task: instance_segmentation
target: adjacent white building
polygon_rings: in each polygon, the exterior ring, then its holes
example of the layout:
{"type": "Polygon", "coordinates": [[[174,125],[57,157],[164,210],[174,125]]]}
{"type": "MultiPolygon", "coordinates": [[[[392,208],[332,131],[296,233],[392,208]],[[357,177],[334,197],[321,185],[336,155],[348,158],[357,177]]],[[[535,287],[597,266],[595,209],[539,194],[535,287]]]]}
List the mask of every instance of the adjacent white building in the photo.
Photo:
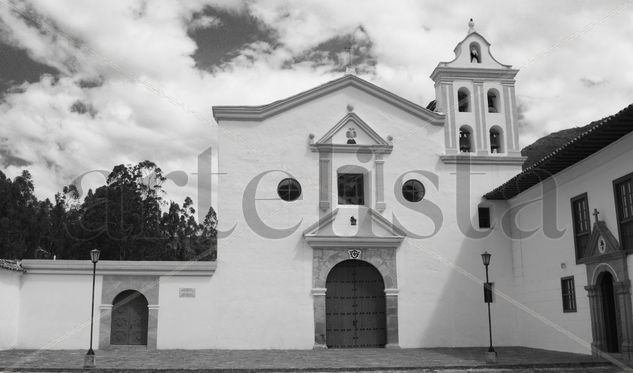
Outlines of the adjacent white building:
{"type": "MultiPolygon", "coordinates": [[[[439,63],[432,73],[437,98],[427,109],[351,74],[293,96],[264,106],[224,106],[212,108],[219,128],[219,217],[230,230],[219,240],[217,262],[98,262],[96,283],[95,334],[100,349],[115,345],[145,345],[149,348],[294,349],[353,347],[399,348],[488,345],[488,326],[482,286],[484,271],[480,255],[486,250],[493,255],[489,273],[493,287],[493,333],[495,345],[519,345],[591,354],[591,347],[631,356],[631,299],[627,261],[632,239],[632,106],[609,118],[530,168],[522,172],[514,81],[517,70],[496,61],[490,52],[490,43],[471,26],[465,38],[456,45],[454,61],[439,63]],[[595,225],[589,219],[594,208],[600,211],[595,225]]],[[[87,261],[26,260],[0,265],[0,348],[84,348],[89,338],[92,264],[87,261]]]]}

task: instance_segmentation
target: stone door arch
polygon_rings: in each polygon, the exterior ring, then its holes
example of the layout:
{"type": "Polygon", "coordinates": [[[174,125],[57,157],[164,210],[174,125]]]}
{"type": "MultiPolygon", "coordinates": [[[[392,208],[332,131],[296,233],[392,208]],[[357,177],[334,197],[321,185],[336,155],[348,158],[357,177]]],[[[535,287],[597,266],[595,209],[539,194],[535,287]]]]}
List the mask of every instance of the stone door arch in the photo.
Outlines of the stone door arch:
{"type": "Polygon", "coordinates": [[[585,287],[588,293],[590,307],[592,334],[592,348],[595,355],[601,352],[612,353],[619,353],[623,359],[629,360],[633,359],[633,346],[632,339],[633,327],[630,284],[626,260],[626,256],[622,253],[607,261],[587,263],[587,270],[589,285],[585,287]]]}
{"type": "Polygon", "coordinates": [[[395,259],[396,255],[395,249],[389,248],[369,248],[357,249],[327,248],[323,247],[313,249],[313,287],[312,291],[314,306],[315,348],[327,348],[326,308],[327,278],[331,270],[339,263],[349,260],[362,260],[372,265],[381,276],[384,284],[386,335],[386,348],[398,348],[398,297],[396,263],[395,259]]]}
{"type": "Polygon", "coordinates": [[[141,275],[103,275],[99,327],[99,348],[103,349],[111,347],[112,328],[113,324],[112,319],[117,296],[126,291],[135,291],[142,295],[146,302],[147,314],[147,322],[146,343],[147,349],[156,349],[157,345],[157,336],[159,301],[159,276],[141,275]]]}

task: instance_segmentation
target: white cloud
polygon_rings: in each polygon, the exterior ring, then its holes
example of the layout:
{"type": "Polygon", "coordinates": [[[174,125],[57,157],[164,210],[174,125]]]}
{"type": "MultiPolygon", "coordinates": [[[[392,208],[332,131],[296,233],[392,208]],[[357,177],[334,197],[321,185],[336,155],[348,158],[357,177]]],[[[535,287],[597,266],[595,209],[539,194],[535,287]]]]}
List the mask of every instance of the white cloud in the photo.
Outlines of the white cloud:
{"type": "Polygon", "coordinates": [[[212,28],[216,28],[222,26],[222,22],[219,18],[207,15],[202,16],[194,19],[189,23],[188,28],[190,30],[196,30],[212,28]]]}
{"type": "MultiPolygon", "coordinates": [[[[334,37],[355,33],[360,39],[359,25],[373,42],[372,53],[376,58],[374,83],[424,106],[435,97],[430,74],[439,61],[452,60],[454,45],[466,35],[468,18],[475,17],[476,27],[493,45],[493,52],[500,61],[522,69],[517,78],[517,96],[525,106],[524,145],[551,131],[585,123],[614,113],[633,100],[633,73],[630,68],[633,52],[630,42],[633,28],[629,21],[632,8],[622,1],[538,2],[506,1],[460,2],[380,1],[256,1],[252,2],[102,1],[34,1],[32,6],[48,26],[38,29],[15,14],[15,9],[26,12],[29,8],[15,2],[13,10],[0,4],[0,16],[12,43],[26,49],[34,59],[63,71],[59,82],[49,77],[23,87],[24,91],[8,94],[0,109],[0,137],[7,138],[13,154],[34,164],[30,167],[41,195],[50,197],[76,176],[91,169],[111,169],[112,165],[151,159],[168,172],[181,169],[192,176],[187,187],[168,187],[179,202],[186,194],[195,196],[196,156],[209,146],[215,146],[215,125],[211,116],[212,105],[258,105],[284,98],[336,78],[329,66],[312,67],[308,62],[283,67],[288,60],[334,37]],[[248,12],[273,30],[278,39],[274,45],[260,40],[244,47],[239,56],[211,74],[197,69],[192,55],[198,47],[186,32],[192,27],[222,28],[216,18],[193,17],[210,3],[237,13],[248,12]],[[98,114],[93,117],[70,112],[69,107],[77,100],[93,105],[98,114]],[[103,78],[102,86],[81,89],[76,83],[80,78],[103,78]],[[602,83],[589,87],[581,81],[585,79],[602,83]]],[[[6,173],[17,175],[18,168],[9,168],[6,173]]]]}

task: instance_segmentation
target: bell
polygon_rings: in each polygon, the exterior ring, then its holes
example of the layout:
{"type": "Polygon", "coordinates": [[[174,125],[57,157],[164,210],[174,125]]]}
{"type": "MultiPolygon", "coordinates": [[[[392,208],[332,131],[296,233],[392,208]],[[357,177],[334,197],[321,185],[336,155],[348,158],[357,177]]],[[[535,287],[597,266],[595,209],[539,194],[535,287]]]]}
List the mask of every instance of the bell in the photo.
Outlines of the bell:
{"type": "Polygon", "coordinates": [[[460,151],[463,152],[470,152],[471,148],[470,139],[468,135],[464,133],[463,132],[460,136],[459,142],[460,146],[460,151]]]}
{"type": "Polygon", "coordinates": [[[500,149],[500,137],[498,133],[493,132],[492,131],[490,135],[491,153],[499,153],[500,149]]]}

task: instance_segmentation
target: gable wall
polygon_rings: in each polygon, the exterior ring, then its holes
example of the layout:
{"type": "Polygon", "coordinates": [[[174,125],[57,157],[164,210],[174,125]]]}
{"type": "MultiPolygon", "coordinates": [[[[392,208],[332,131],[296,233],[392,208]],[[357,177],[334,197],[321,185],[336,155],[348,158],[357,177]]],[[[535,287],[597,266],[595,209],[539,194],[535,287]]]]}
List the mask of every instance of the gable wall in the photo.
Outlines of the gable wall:
{"type": "MultiPolygon", "coordinates": [[[[385,204],[384,216],[391,221],[395,218],[413,233],[427,238],[406,238],[397,252],[399,298],[400,347],[463,346],[483,345],[487,334],[486,309],[481,297],[483,270],[480,255],[485,249],[493,253],[492,280],[506,293],[512,292],[511,255],[507,238],[495,231],[485,238],[466,239],[456,220],[458,214],[467,215],[467,220],[476,223],[476,208],[481,195],[518,172],[518,167],[502,166],[473,166],[472,184],[457,191],[454,165],[445,165],[438,158],[444,151],[444,127],[431,125],[369,95],[349,87],[257,123],[219,123],[220,172],[227,172],[219,180],[219,214],[221,225],[226,228],[236,225],[234,232],[218,244],[218,270],[211,282],[219,289],[230,287],[232,291],[223,295],[222,309],[240,320],[234,334],[235,346],[242,346],[247,332],[257,335],[247,342],[267,347],[311,348],[314,342],[312,301],[312,249],[305,244],[302,235],[303,230],[318,220],[323,212],[318,209],[318,155],[309,149],[308,135],[313,132],[316,142],[347,113],[346,104],[353,104],[355,113],[384,138],[393,136],[393,153],[384,156],[385,204]],[[245,220],[242,203],[246,185],[262,171],[280,169],[289,172],[302,184],[303,194],[300,200],[290,203],[279,200],[276,193],[277,183],[286,176],[277,172],[262,177],[256,196],[263,199],[256,203],[259,215],[266,224],[279,228],[298,227],[284,239],[266,238],[254,232],[245,220]],[[427,193],[426,199],[442,211],[442,221],[437,232],[429,211],[415,211],[421,205],[403,205],[400,189],[394,183],[404,174],[403,181],[415,177],[424,183],[427,193]],[[457,193],[470,196],[469,211],[456,211],[457,193]],[[261,325],[279,319],[286,320],[284,328],[273,327],[260,335],[257,331],[261,325]],[[428,173],[424,175],[410,172],[417,170],[428,173]],[[434,177],[440,183],[437,188],[433,184],[434,177]]],[[[494,307],[496,316],[495,331],[500,343],[516,345],[514,308],[500,299],[494,307]]],[[[332,174],[342,165],[357,164],[369,169],[375,181],[375,163],[354,154],[333,154],[332,174]]],[[[332,182],[333,208],[336,208],[336,184],[332,182]]]]}

